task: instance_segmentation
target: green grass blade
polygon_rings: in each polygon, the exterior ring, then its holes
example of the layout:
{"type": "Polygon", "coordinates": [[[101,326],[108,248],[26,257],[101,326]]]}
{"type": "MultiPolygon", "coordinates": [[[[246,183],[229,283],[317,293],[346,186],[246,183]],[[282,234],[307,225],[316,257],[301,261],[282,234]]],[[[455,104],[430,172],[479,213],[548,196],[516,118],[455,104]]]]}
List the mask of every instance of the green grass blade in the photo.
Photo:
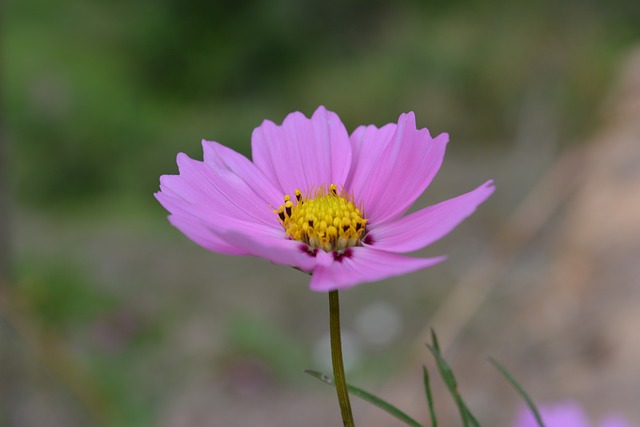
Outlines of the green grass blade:
{"type": "Polygon", "coordinates": [[[437,427],[437,421],[434,406],[431,388],[430,385],[430,379],[428,371],[426,367],[427,366],[423,366],[423,377],[426,396],[428,404],[429,411],[431,422],[431,427],[437,427]]]}
{"type": "Polygon", "coordinates": [[[462,398],[458,390],[458,385],[452,370],[443,357],[440,352],[440,346],[435,332],[431,329],[432,345],[426,345],[432,353],[437,362],[438,369],[454,400],[458,408],[464,427],[480,427],[478,422],[469,409],[462,398]]]}
{"type": "MultiPolygon", "coordinates": [[[[347,389],[350,394],[368,402],[381,409],[407,425],[413,427],[424,427],[414,419],[396,407],[368,392],[357,387],[347,384],[347,389]]],[[[335,386],[333,379],[330,377],[313,370],[305,370],[306,373],[328,385],[335,386]]]]}
{"type": "Polygon", "coordinates": [[[543,420],[535,404],[525,391],[513,377],[509,373],[501,364],[491,357],[488,359],[505,378],[516,390],[527,404],[529,408],[533,414],[537,422],[539,427],[545,427],[543,420]]]}
{"type": "Polygon", "coordinates": [[[437,351],[439,353],[441,352],[438,339],[434,329],[431,329],[431,333],[432,345],[437,351]]]}

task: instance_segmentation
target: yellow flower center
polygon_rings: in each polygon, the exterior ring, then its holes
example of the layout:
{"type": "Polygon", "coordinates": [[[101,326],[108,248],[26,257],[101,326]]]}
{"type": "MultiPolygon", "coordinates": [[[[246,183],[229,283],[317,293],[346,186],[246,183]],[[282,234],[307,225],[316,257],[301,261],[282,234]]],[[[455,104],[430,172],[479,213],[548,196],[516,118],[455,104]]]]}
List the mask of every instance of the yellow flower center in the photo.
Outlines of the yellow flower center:
{"type": "Polygon", "coordinates": [[[290,195],[285,195],[283,204],[273,213],[277,213],[288,237],[294,240],[303,242],[312,248],[322,249],[327,252],[336,251],[341,251],[347,248],[359,245],[364,234],[367,221],[349,194],[343,191],[338,191],[336,185],[331,184],[328,189],[324,187],[313,190],[307,195],[303,195],[299,190],[295,189],[295,201],[292,200],[290,195]]]}

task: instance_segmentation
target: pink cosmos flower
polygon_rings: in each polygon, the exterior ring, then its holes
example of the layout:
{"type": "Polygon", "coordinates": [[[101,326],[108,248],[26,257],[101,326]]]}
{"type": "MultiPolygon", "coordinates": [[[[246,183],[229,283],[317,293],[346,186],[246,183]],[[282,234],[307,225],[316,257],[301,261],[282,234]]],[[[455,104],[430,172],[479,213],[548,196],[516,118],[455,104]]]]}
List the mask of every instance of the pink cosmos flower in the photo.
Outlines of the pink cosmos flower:
{"type": "Polygon", "coordinates": [[[446,258],[442,257],[421,259],[399,255],[420,249],[443,237],[487,199],[495,189],[491,180],[470,192],[408,215],[402,216],[431,182],[443,161],[448,135],[443,133],[432,139],[427,129],[417,129],[414,113],[402,114],[396,123],[378,128],[374,126],[360,126],[349,136],[338,116],[320,106],[310,119],[298,112],[290,113],[280,126],[266,120],[252,134],[252,161],[217,142],[203,141],[204,161],[196,161],[181,153],[176,157],[180,175],[165,175],[160,178],[160,191],[154,195],[170,213],[169,221],[196,243],[209,250],[226,254],[259,256],[277,264],[288,265],[311,274],[310,288],[315,291],[327,292],[410,272],[435,265],[446,258]]]}
{"type": "MultiPolygon", "coordinates": [[[[628,423],[622,418],[616,415],[611,415],[605,418],[598,424],[591,424],[583,409],[577,403],[568,401],[551,405],[545,405],[538,408],[546,427],[630,427],[635,427],[628,423]]],[[[523,408],[519,413],[512,427],[538,427],[538,424],[528,408],[523,408]]]]}

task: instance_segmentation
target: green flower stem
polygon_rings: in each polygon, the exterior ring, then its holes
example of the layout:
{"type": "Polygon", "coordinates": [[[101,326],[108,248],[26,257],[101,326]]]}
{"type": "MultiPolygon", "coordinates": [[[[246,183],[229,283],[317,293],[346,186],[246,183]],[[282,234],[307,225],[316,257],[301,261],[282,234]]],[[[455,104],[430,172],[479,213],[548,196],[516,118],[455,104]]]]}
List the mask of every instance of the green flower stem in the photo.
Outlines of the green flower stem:
{"type": "Polygon", "coordinates": [[[353,417],[345,377],[342,352],[340,324],[339,301],[339,295],[337,290],[329,292],[330,322],[330,333],[333,373],[344,426],[347,427],[354,427],[353,417]]]}

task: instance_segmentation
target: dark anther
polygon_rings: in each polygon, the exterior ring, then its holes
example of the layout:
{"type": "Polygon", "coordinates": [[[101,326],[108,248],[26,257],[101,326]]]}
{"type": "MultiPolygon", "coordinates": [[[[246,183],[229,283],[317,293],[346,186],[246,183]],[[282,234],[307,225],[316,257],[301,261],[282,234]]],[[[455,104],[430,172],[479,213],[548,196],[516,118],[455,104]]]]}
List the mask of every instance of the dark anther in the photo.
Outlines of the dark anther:
{"type": "Polygon", "coordinates": [[[278,214],[282,222],[283,221],[284,223],[285,217],[284,211],[279,211],[278,214]]]}
{"type": "Polygon", "coordinates": [[[314,223],[314,221],[312,220],[308,220],[308,223],[310,227],[313,227],[314,223]]]}
{"type": "Polygon", "coordinates": [[[341,252],[335,251],[334,250],[333,255],[334,261],[341,263],[342,262],[344,258],[351,258],[352,256],[352,249],[348,248],[341,252]]]}
{"type": "Polygon", "coordinates": [[[356,231],[360,230],[360,229],[362,226],[360,222],[357,222],[355,227],[356,231]]]}
{"type": "Polygon", "coordinates": [[[285,208],[286,214],[289,218],[291,216],[291,212],[292,210],[291,206],[286,206],[285,208]]]}
{"type": "Polygon", "coordinates": [[[317,255],[318,249],[316,248],[312,248],[306,245],[302,245],[299,247],[301,251],[307,254],[312,257],[316,257],[317,255]]]}
{"type": "Polygon", "coordinates": [[[343,231],[346,232],[348,231],[349,227],[349,225],[344,225],[343,227],[343,231]]]}

